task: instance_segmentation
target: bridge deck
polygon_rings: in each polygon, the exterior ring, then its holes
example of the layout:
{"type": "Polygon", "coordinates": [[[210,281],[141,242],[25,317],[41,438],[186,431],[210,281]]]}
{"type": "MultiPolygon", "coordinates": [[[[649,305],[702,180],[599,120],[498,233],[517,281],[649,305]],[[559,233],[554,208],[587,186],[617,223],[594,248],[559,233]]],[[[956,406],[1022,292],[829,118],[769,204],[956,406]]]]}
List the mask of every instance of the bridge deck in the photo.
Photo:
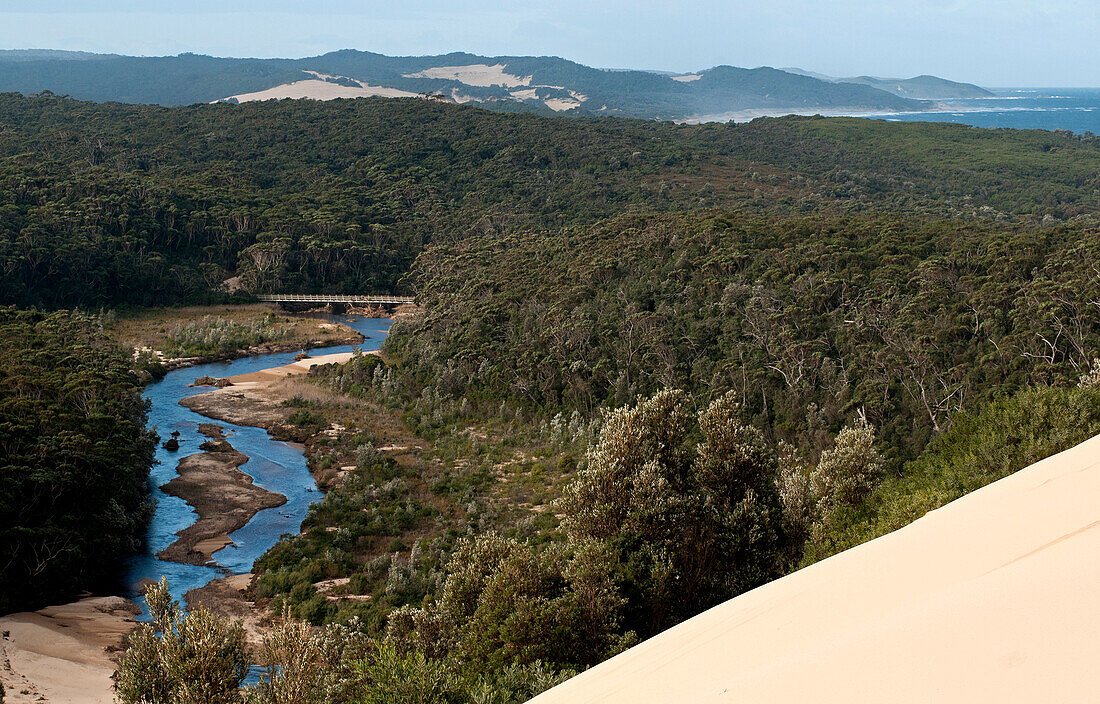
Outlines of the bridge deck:
{"type": "Polygon", "coordinates": [[[413,303],[415,298],[407,296],[375,295],[325,295],[303,294],[265,294],[256,296],[260,301],[280,303],[337,303],[353,305],[376,304],[396,304],[413,303]]]}

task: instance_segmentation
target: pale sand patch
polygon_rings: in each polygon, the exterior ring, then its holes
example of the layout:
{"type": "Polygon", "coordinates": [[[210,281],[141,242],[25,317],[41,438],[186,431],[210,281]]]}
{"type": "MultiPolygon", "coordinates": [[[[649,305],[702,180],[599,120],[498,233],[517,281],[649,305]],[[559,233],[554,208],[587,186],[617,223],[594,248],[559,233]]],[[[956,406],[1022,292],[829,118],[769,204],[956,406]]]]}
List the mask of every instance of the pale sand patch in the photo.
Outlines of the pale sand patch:
{"type": "Polygon", "coordinates": [[[698,74],[684,74],[686,75],[671,76],[672,80],[685,83],[696,81],[702,78],[702,76],[698,74]]]}
{"type": "Polygon", "coordinates": [[[543,102],[551,109],[555,111],[567,111],[575,108],[579,106],[580,102],[571,99],[561,98],[549,98],[543,102]]]}
{"type": "MultiPolygon", "coordinates": [[[[355,355],[351,352],[345,353],[336,353],[311,357],[282,366],[229,377],[234,386],[242,386],[246,388],[290,376],[308,373],[309,369],[315,366],[325,364],[344,364],[355,355]]],[[[377,354],[377,352],[371,351],[362,354],[377,354]]]]}
{"type": "Polygon", "coordinates": [[[10,704],[49,702],[53,704],[108,704],[114,701],[112,675],[117,668],[107,649],[119,649],[125,636],[135,627],[134,614],[139,611],[131,602],[120,597],[89,597],[66,605],[49,607],[36,612],[15,613],[0,618],[0,633],[7,633],[0,641],[0,678],[5,688],[5,703],[10,704]]]}
{"type": "Polygon", "coordinates": [[[1100,646],[1100,559],[1100,440],[1099,436],[948,504],[898,531],[845,552],[727,602],[641,644],[532,700],[539,704],[709,702],[1098,702],[1096,657],[1100,646]]]}
{"type": "Polygon", "coordinates": [[[260,101],[278,99],[305,99],[328,100],[343,98],[386,97],[394,98],[403,97],[420,97],[419,94],[394,88],[372,86],[360,83],[359,86],[345,86],[318,79],[306,79],[276,86],[266,90],[230,96],[240,102],[260,101]]]}
{"type": "Polygon", "coordinates": [[[491,66],[484,64],[473,64],[464,66],[447,66],[433,67],[419,72],[403,75],[407,78],[424,78],[454,80],[470,86],[489,87],[493,86],[514,87],[529,86],[532,80],[531,76],[522,77],[504,73],[505,64],[498,64],[491,66]]]}
{"type": "Polygon", "coordinates": [[[538,100],[537,89],[535,88],[531,88],[527,89],[510,91],[511,96],[517,99],[524,100],[538,100]]]}

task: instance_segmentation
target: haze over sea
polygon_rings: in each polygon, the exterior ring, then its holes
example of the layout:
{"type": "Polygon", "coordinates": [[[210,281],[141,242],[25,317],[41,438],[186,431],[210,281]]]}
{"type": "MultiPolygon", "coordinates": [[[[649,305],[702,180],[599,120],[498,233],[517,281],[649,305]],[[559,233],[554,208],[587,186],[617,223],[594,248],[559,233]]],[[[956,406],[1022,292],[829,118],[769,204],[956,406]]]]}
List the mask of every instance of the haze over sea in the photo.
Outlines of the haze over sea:
{"type": "Polygon", "coordinates": [[[940,110],[902,113],[866,113],[858,115],[893,121],[915,121],[950,122],[984,127],[1025,129],[1068,130],[1078,133],[1100,134],[1100,88],[1026,89],[996,89],[996,97],[976,99],[944,101],[940,110]]]}

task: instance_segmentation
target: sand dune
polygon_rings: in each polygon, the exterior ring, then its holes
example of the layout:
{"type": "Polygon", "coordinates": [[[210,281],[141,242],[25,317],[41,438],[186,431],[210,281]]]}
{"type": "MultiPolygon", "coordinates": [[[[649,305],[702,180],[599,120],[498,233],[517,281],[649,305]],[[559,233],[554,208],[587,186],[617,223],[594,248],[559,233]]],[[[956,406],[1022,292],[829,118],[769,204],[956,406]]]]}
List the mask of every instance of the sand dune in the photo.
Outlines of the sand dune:
{"type": "Polygon", "coordinates": [[[710,702],[1100,702],[1100,598],[1100,440],[1099,436],[960,499],[898,531],[848,551],[720,605],[592,669],[534,699],[538,704],[710,702]]]}
{"type": "Polygon", "coordinates": [[[421,97],[416,93],[392,88],[371,86],[363,84],[356,86],[347,86],[319,79],[306,79],[276,86],[262,91],[231,96],[239,102],[260,101],[278,99],[303,99],[330,100],[340,98],[384,97],[421,97]]]}
{"type": "Polygon", "coordinates": [[[531,76],[522,77],[504,73],[505,65],[501,64],[490,66],[486,64],[472,64],[461,66],[445,66],[433,67],[419,72],[403,75],[407,78],[424,78],[454,80],[470,86],[487,87],[495,86],[514,87],[529,86],[531,82],[531,76]]]}

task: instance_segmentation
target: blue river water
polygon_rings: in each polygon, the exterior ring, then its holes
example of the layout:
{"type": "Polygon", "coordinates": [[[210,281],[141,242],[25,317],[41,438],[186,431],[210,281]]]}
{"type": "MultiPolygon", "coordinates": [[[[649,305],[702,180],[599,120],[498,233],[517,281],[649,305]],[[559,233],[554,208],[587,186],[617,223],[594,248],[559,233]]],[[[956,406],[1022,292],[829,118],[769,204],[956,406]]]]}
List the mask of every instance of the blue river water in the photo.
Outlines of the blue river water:
{"type": "Polygon", "coordinates": [[[995,97],[965,100],[943,100],[936,110],[912,112],[881,112],[860,114],[856,116],[895,121],[951,122],[981,127],[1027,129],[1067,130],[1082,134],[1086,132],[1100,135],[1100,89],[1068,88],[1019,88],[994,90],[995,97]]]}
{"type": "MultiPolygon", "coordinates": [[[[222,377],[247,373],[290,363],[297,352],[284,352],[201,365],[175,370],[145,388],[145,395],[151,403],[148,423],[166,440],[172,431],[179,431],[180,450],[171,452],[159,445],[150,481],[156,509],[148,531],[146,551],[127,562],[122,591],[145,608],[143,599],[138,596],[142,579],[158,580],[165,575],[169,579],[173,596],[179,600],[189,590],[204,586],[217,577],[250,572],[254,562],[276,543],[282,535],[298,533],[310,505],[323,497],[308,469],[302,448],[292,443],[275,440],[263,429],[212,420],[180,405],[179,400],[213,389],[189,386],[198,376],[222,377]],[[287,497],[287,504],[259,511],[248,524],[230,535],[233,543],[212,555],[217,567],[187,565],[161,560],[155,554],[175,541],[175,533],[194,523],[197,514],[181,499],[166,495],[159,487],[177,476],[176,465],[181,458],[200,451],[198,446],[207,439],[197,432],[200,423],[214,423],[222,427],[229,442],[250,459],[239,469],[252,477],[256,485],[287,497]]],[[[349,317],[337,319],[363,334],[366,340],[359,345],[318,348],[314,354],[349,352],[357,348],[367,351],[379,349],[388,332],[391,320],[349,317]]]]}

